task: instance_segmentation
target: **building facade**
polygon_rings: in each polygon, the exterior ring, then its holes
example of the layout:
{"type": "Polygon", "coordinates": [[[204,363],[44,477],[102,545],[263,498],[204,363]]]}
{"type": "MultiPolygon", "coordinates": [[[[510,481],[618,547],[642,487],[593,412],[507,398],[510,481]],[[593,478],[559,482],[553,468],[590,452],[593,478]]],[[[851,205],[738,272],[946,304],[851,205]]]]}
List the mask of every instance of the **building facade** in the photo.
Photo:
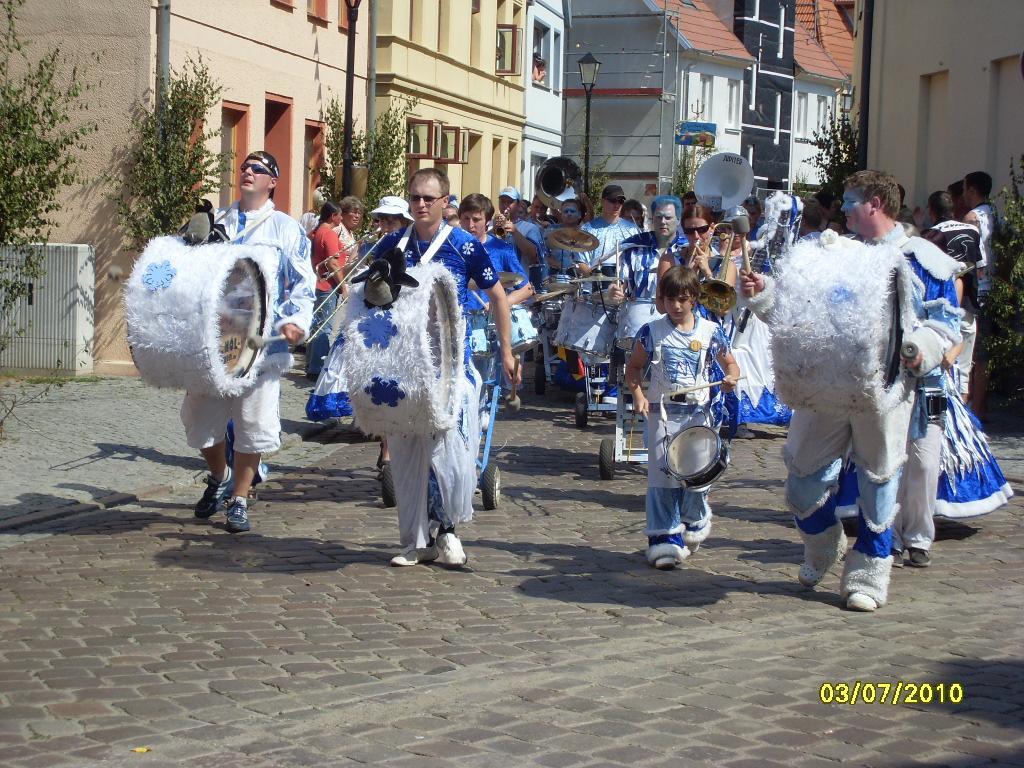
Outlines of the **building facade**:
{"type": "Polygon", "coordinates": [[[563,134],[562,118],[563,66],[565,58],[566,25],[569,20],[568,0],[534,0],[527,7],[525,35],[526,65],[524,69],[525,104],[525,120],[523,136],[523,170],[520,187],[524,196],[531,196],[537,169],[545,160],[562,154],[563,134]]]}
{"type": "Polygon", "coordinates": [[[400,102],[416,100],[408,122],[407,156],[410,172],[429,165],[443,168],[451,179],[452,193],[460,196],[479,191],[495,199],[500,188],[521,183],[525,108],[523,27],[526,19],[525,0],[380,0],[376,52],[376,109],[379,113],[400,102]]]}
{"type": "MultiPolygon", "coordinates": [[[[931,192],[943,189],[969,172],[983,170],[993,177],[995,191],[1008,184],[1010,164],[1017,163],[1024,150],[1024,75],[1020,29],[1024,29],[1024,4],[1015,0],[994,0],[974,7],[950,0],[873,0],[873,29],[870,59],[869,104],[867,126],[867,166],[892,172],[906,188],[908,207],[923,206],[931,192]]],[[[859,63],[864,55],[863,0],[857,10],[857,56],[855,94],[859,104],[863,88],[859,63]]]]}
{"type": "MultiPolygon", "coordinates": [[[[347,23],[344,0],[172,0],[169,49],[172,70],[201,55],[214,81],[223,86],[221,105],[206,119],[224,130],[210,149],[233,151],[235,172],[225,175],[215,203],[233,200],[238,161],[249,151],[264,147],[276,156],[283,172],[275,199],[278,208],[296,216],[309,207],[323,141],[324,115],[331,98],[344,99],[347,23]]],[[[95,250],[94,336],[92,354],[96,374],[135,373],[127,346],[122,306],[121,283],[108,277],[113,265],[128,273],[136,255],[125,247],[113,204],[108,197],[122,172],[126,148],[133,143],[130,118],[135,104],[150,105],[154,94],[157,51],[157,3],[110,3],[105,0],[82,0],[64,5],[54,14],[51,3],[30,0],[19,13],[19,32],[32,41],[58,46],[70,60],[84,64],[96,86],[91,93],[89,118],[96,120],[102,129],[90,138],[90,148],[81,165],[85,176],[92,180],[83,188],[67,189],[61,196],[61,213],[50,241],[91,244],[95,250]],[[110,173],[113,183],[101,181],[110,173]]],[[[365,100],[365,65],[355,75],[356,117],[360,118],[365,100]]],[[[356,62],[366,62],[365,21],[360,20],[356,62]]]]}

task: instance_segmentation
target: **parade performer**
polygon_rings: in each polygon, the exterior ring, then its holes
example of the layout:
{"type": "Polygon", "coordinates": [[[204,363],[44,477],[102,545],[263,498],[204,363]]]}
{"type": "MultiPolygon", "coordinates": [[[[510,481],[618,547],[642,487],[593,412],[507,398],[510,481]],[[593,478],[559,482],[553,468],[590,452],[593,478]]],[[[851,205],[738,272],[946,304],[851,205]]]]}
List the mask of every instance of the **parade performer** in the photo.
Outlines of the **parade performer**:
{"type": "Polygon", "coordinates": [[[636,300],[654,301],[657,297],[658,267],[662,260],[671,261],[676,260],[687,246],[686,237],[678,234],[678,226],[682,209],[682,202],[678,197],[671,195],[661,195],[652,200],[654,231],[642,232],[627,238],[620,243],[621,258],[620,277],[622,283],[613,283],[608,294],[613,301],[619,302],[628,298],[636,300]]]}
{"type": "Polygon", "coordinates": [[[600,244],[594,251],[577,254],[575,267],[585,276],[599,268],[599,263],[618,249],[620,242],[641,232],[631,221],[622,220],[621,214],[626,198],[622,187],[616,184],[609,184],[603,189],[601,199],[602,212],[600,216],[582,225],[580,229],[595,236],[600,244]]]}
{"type": "Polygon", "coordinates": [[[863,170],[846,179],[843,208],[850,228],[867,240],[867,245],[825,234],[818,243],[802,243],[793,248],[775,277],[745,272],[742,285],[754,312],[771,325],[779,394],[795,409],[783,455],[789,472],[785,491],[806,549],[798,580],[809,587],[818,584],[845,551],[846,540],[836,514],[837,484],[844,457],[850,452],[861,471],[858,477],[860,497],[859,534],[842,576],[841,595],[848,609],[871,612],[886,603],[892,558],[892,532],[902,467],[906,459],[908,430],[921,427],[921,408],[915,409],[917,379],[932,372],[950,347],[959,342],[959,312],[946,268],[948,257],[922,238],[908,238],[895,218],[900,206],[897,184],[889,174],[863,170]]]}
{"type": "Polygon", "coordinates": [[[726,391],[732,391],[740,371],[729,349],[729,342],[721,326],[695,313],[699,284],[694,271],[677,265],[664,273],[657,286],[657,299],[667,315],[644,326],[638,334],[626,369],[626,382],[632,394],[635,412],[646,417],[646,444],[649,450],[646,507],[647,561],[658,569],[671,569],[695,551],[708,536],[711,526],[711,511],[707,500],[708,488],[686,488],[668,473],[667,442],[680,431],[693,426],[717,427],[710,408],[711,390],[707,388],[695,391],[687,402],[661,402],[678,387],[694,387],[710,383],[708,376],[713,360],[726,372],[721,388],[726,391]],[[650,385],[646,395],[642,388],[645,370],[650,367],[650,385]]]}
{"type": "MultiPolygon", "coordinates": [[[[402,551],[390,561],[396,568],[434,561],[449,566],[462,566],[469,560],[455,531],[455,525],[471,520],[473,496],[476,485],[476,463],[480,434],[477,411],[481,382],[471,363],[468,343],[456,394],[461,404],[457,427],[432,436],[410,435],[387,437],[389,445],[397,500],[402,551]]],[[[462,312],[467,311],[467,280],[472,279],[488,296],[500,344],[503,370],[508,380],[517,385],[520,378],[510,350],[510,316],[505,294],[483,245],[471,233],[450,226],[442,218],[444,204],[448,199],[450,184],[447,176],[435,167],[418,170],[409,181],[409,197],[414,224],[381,240],[378,251],[385,254],[397,247],[404,254],[410,267],[435,261],[448,270],[454,278],[462,312]]]]}
{"type": "MultiPolygon", "coordinates": [[[[490,199],[478,192],[465,196],[459,206],[459,221],[461,228],[475,237],[484,247],[495,270],[499,272],[509,272],[522,275],[523,279],[513,285],[507,296],[509,307],[521,304],[534,294],[534,288],[527,278],[527,273],[513,244],[488,232],[488,226],[494,215],[495,209],[490,199]]],[[[467,309],[472,310],[486,309],[488,305],[486,298],[477,291],[469,291],[467,309]]]]}
{"type": "Polygon", "coordinates": [[[208,466],[207,488],[194,509],[196,518],[209,519],[226,504],[228,532],[236,533],[251,530],[247,498],[263,454],[280,448],[280,376],[293,362],[287,345],[301,342],[309,332],[314,304],[315,276],[310,262],[309,239],[297,221],[274,207],[273,194],[279,175],[278,163],[270,153],[260,151],[249,154],[241,166],[239,187],[240,199],[229,207],[218,211],[217,218],[232,242],[250,245],[270,245],[280,253],[276,292],[272,293],[275,331],[286,338],[271,343],[267,349],[255,385],[242,395],[217,397],[188,392],[180,409],[188,446],[200,450],[208,466]],[[234,467],[229,467],[226,460],[225,435],[229,420],[234,422],[234,467]]]}

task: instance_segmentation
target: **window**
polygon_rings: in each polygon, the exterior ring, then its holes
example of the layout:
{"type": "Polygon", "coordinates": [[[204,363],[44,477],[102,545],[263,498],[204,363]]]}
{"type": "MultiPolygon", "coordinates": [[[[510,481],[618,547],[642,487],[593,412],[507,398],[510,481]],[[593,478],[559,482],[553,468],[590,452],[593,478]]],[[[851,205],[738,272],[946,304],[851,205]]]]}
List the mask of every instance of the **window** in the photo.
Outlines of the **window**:
{"type": "Polygon", "coordinates": [[[816,131],[820,131],[827,125],[830,111],[829,97],[818,95],[817,100],[816,131]]]}
{"type": "Polygon", "coordinates": [[[338,0],[338,29],[346,33],[348,32],[348,9],[345,0],[338,0]]]}
{"type": "Polygon", "coordinates": [[[248,105],[224,101],[222,109],[221,144],[220,152],[231,154],[231,160],[221,179],[220,204],[225,207],[233,202],[237,194],[236,187],[241,161],[248,153],[248,123],[249,109],[248,105]]]}
{"type": "Polygon", "coordinates": [[[777,58],[783,58],[784,48],[786,13],[786,8],[784,4],[780,5],[779,20],[779,33],[777,54],[777,58]]]}
{"type": "Polygon", "coordinates": [[[728,107],[727,126],[734,128],[739,128],[741,117],[741,80],[730,79],[728,82],[728,107]]]}
{"type": "Polygon", "coordinates": [[[426,120],[408,119],[408,128],[407,153],[411,158],[428,158],[432,156],[433,140],[433,123],[426,120]]]}
{"type": "Polygon", "coordinates": [[[713,97],[714,77],[707,75],[700,75],[701,95],[701,103],[699,111],[701,118],[705,121],[713,121],[713,97]]]}
{"type": "Polygon", "coordinates": [[[556,30],[553,34],[551,54],[548,64],[550,75],[549,81],[553,90],[557,92],[561,92],[562,70],[562,34],[556,30]]]}
{"type": "Polygon", "coordinates": [[[279,210],[291,214],[292,210],[290,191],[293,100],[289,97],[266,93],[265,99],[264,148],[277,159],[280,173],[274,193],[275,206],[279,210]]]}
{"type": "Polygon", "coordinates": [[[440,162],[453,163],[460,163],[465,162],[464,156],[460,156],[462,151],[461,129],[457,127],[437,124],[435,130],[439,137],[439,150],[434,159],[440,162]]]}
{"type": "Polygon", "coordinates": [[[780,92],[776,92],[775,107],[775,113],[774,132],[773,141],[775,145],[779,144],[780,137],[781,123],[782,93],[780,92]]]}
{"type": "Polygon", "coordinates": [[[519,30],[513,25],[497,25],[497,42],[495,72],[499,74],[514,75],[519,73],[519,30]]]}
{"type": "Polygon", "coordinates": [[[328,0],[307,0],[307,15],[319,21],[328,22],[328,0]]]}
{"type": "Polygon", "coordinates": [[[303,211],[310,211],[313,207],[313,193],[320,185],[324,154],[324,124],[318,121],[306,120],[304,142],[303,191],[303,211]]]}
{"type": "Polygon", "coordinates": [[[794,126],[796,138],[808,138],[808,127],[807,123],[808,117],[808,93],[797,93],[795,124],[794,126]]]}
{"type": "Polygon", "coordinates": [[[551,86],[551,68],[552,36],[550,28],[539,22],[535,22],[533,30],[533,48],[531,82],[535,85],[547,88],[551,86]]]}

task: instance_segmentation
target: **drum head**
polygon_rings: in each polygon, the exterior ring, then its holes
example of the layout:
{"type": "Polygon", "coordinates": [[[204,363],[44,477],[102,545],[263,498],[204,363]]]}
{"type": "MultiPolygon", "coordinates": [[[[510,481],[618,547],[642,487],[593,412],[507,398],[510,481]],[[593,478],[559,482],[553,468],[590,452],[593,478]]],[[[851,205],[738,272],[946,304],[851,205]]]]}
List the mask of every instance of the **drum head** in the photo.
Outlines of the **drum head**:
{"type": "Polygon", "coordinates": [[[702,426],[696,426],[683,430],[671,439],[666,451],[666,458],[669,469],[676,476],[685,482],[696,480],[706,474],[718,461],[721,451],[721,442],[717,434],[709,428],[702,426]]]}
{"type": "Polygon", "coordinates": [[[454,408],[454,378],[455,370],[453,364],[458,354],[458,345],[449,319],[459,310],[445,306],[447,297],[440,284],[436,282],[431,285],[431,294],[428,306],[428,315],[426,329],[431,358],[430,363],[436,378],[435,388],[439,401],[449,404],[449,408],[454,408]]]}
{"type": "Polygon", "coordinates": [[[259,350],[251,348],[247,339],[261,336],[266,322],[265,285],[262,275],[255,262],[249,259],[239,259],[228,273],[217,312],[219,323],[220,339],[219,354],[229,377],[242,378],[248,373],[258,357],[259,350]]]}

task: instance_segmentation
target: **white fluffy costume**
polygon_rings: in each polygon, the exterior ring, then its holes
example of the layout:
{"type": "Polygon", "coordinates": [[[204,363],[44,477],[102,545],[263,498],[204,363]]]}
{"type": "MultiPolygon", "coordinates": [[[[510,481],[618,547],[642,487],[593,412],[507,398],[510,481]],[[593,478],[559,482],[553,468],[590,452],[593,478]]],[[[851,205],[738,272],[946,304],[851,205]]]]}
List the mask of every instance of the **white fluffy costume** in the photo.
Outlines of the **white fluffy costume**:
{"type": "Polygon", "coordinates": [[[930,301],[918,265],[929,261],[938,250],[918,237],[908,241],[900,233],[871,246],[825,233],[819,241],[796,244],[774,279],[767,276],[765,290],[750,301],[751,307],[771,326],[778,391],[795,410],[784,453],[789,473],[785,492],[805,544],[805,560],[799,580],[806,585],[818,584],[845,547],[836,511],[836,492],[843,459],[852,454],[862,471],[859,476],[861,515],[858,538],[843,575],[842,593],[849,606],[870,610],[886,603],[891,556],[891,528],[897,509],[897,495],[916,389],[915,375],[930,371],[939,363],[942,353],[958,340],[958,310],[946,301],[930,301]],[[918,373],[899,367],[900,340],[914,342],[925,357],[918,373]]]}

